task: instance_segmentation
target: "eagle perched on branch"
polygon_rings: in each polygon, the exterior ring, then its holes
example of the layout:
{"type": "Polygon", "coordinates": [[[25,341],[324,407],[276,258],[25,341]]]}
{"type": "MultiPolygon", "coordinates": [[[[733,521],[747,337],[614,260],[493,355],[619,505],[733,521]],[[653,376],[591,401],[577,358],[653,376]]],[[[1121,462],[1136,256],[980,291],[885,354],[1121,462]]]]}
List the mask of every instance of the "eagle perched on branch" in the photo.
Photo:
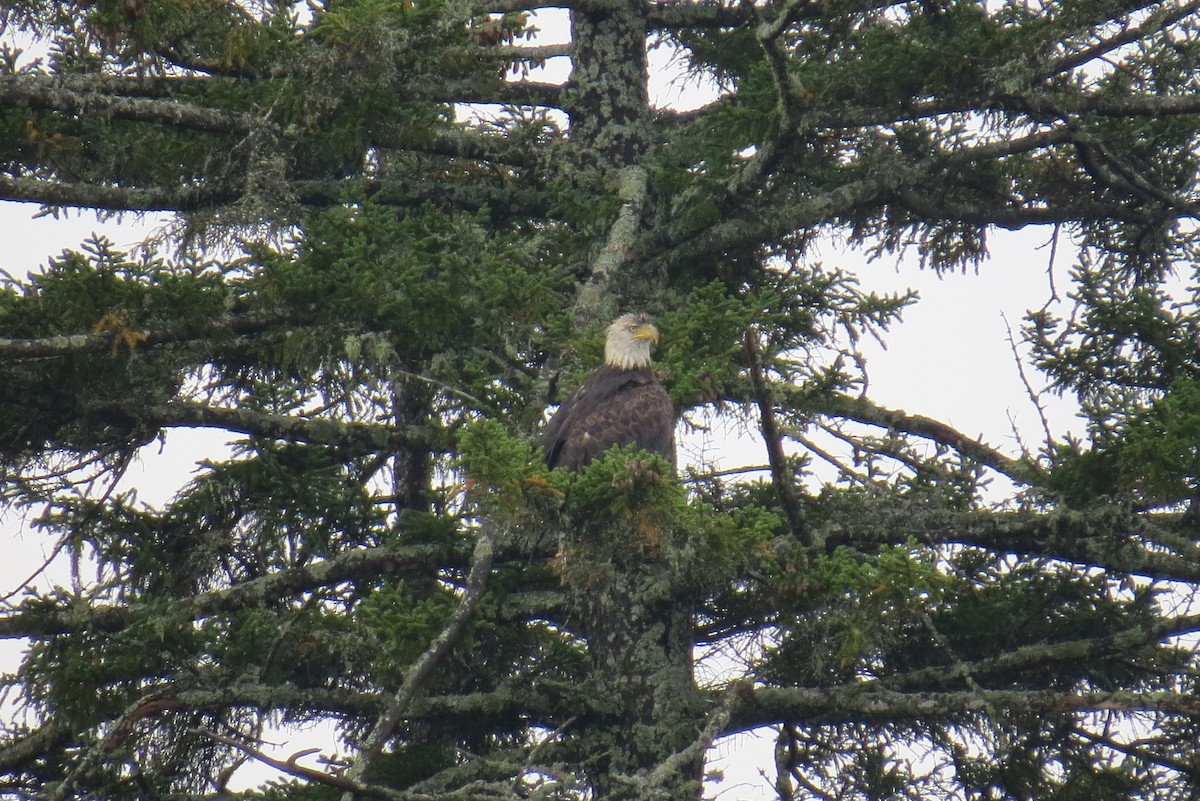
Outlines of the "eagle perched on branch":
{"type": "Polygon", "coordinates": [[[608,328],[605,349],[605,363],[592,372],[578,390],[562,403],[550,421],[541,440],[547,465],[552,469],[561,466],[578,471],[613,446],[635,444],[642,449],[664,455],[674,466],[675,459],[673,406],[666,392],[650,370],[650,349],[658,340],[659,334],[650,317],[643,313],[630,313],[617,318],[608,328]]]}

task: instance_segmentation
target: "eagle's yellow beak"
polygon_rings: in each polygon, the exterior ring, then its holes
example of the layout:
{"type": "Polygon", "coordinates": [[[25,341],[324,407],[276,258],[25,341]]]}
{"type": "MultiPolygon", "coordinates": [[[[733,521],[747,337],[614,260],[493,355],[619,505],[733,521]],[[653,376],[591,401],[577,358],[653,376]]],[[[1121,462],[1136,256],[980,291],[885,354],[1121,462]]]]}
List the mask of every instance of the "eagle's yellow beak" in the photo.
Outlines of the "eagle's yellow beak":
{"type": "Polygon", "coordinates": [[[657,329],[654,325],[648,323],[640,326],[633,332],[633,338],[639,340],[648,340],[654,344],[659,343],[659,333],[657,329]]]}

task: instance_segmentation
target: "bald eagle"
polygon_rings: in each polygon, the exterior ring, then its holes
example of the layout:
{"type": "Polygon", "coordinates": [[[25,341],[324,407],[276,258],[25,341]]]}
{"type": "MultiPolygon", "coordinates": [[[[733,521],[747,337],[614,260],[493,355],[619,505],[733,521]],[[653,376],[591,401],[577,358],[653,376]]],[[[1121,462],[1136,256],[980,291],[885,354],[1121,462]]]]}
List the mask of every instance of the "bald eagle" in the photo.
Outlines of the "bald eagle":
{"type": "Polygon", "coordinates": [[[613,446],[635,444],[642,449],[664,455],[674,465],[674,413],[670,398],[650,370],[650,349],[658,340],[658,331],[647,314],[633,313],[618,317],[608,328],[605,349],[605,363],[592,372],[578,390],[563,402],[548,424],[541,442],[549,468],[562,466],[578,471],[613,446]]]}

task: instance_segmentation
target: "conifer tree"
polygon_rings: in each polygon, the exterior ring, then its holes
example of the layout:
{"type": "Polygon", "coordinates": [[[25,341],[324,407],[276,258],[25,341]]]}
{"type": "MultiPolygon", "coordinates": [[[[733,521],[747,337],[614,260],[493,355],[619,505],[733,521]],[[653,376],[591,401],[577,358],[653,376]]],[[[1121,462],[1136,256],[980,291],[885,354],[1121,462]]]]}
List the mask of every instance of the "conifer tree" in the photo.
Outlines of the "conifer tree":
{"type": "Polygon", "coordinates": [[[1200,289],[1195,289],[1200,2],[893,0],[567,0],[569,45],[539,43],[535,2],[466,0],[0,0],[0,198],[58,211],[171,214],[165,239],[128,253],[101,239],[81,243],[0,288],[0,505],[79,573],[72,587],[4,589],[0,636],[28,646],[5,688],[13,717],[0,727],[0,798],[40,799],[674,799],[699,798],[708,746],[737,731],[775,737],[774,786],[779,799],[1160,799],[1200,794],[1195,590],[1200,583],[1200,289]],[[1078,397],[1088,428],[1078,440],[1048,429],[1044,445],[1007,453],[916,410],[884,408],[866,394],[857,340],[883,336],[915,297],[866,292],[853,273],[820,265],[812,244],[832,234],[878,252],[914,250],[931,271],[978,265],[990,231],[1041,226],[1077,251],[1067,313],[1031,312],[1021,332],[1031,365],[1054,390],[1078,397]],[[765,445],[766,470],[725,475],[621,448],[577,474],[546,470],[534,445],[545,414],[599,362],[605,324],[631,308],[654,313],[663,336],[655,364],[681,418],[745,426],[765,445]],[[219,447],[169,503],[147,506],[122,479],[130,464],[183,428],[207,429],[219,447]],[[647,47],[674,47],[689,76],[718,85],[718,99],[690,112],[650,104],[647,47]],[[269,757],[263,732],[319,722],[337,728],[340,754],[331,762],[269,757]],[[272,763],[287,783],[240,793],[229,783],[245,762],[272,763]],[[813,464],[819,434],[844,445],[834,475],[813,464]],[[541,82],[532,67],[567,58],[566,83],[541,82]],[[723,660],[720,681],[696,674],[702,652],[723,660]],[[1015,487],[1000,501],[984,490],[997,475],[1015,487]],[[49,50],[37,59],[16,49],[33,38],[49,50]]]}

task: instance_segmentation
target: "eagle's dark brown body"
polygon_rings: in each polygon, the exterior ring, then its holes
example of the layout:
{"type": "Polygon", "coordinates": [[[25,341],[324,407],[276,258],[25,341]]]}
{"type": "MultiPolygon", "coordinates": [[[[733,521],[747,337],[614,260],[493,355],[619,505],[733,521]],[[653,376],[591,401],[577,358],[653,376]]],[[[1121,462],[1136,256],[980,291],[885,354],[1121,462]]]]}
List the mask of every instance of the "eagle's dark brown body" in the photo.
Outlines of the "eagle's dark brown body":
{"type": "Polygon", "coordinates": [[[647,367],[624,369],[605,364],[593,372],[579,389],[562,404],[548,425],[542,439],[546,462],[550,468],[561,467],[579,470],[615,445],[635,444],[642,449],[662,454],[674,464],[674,413],[670,398],[647,367]]]}

